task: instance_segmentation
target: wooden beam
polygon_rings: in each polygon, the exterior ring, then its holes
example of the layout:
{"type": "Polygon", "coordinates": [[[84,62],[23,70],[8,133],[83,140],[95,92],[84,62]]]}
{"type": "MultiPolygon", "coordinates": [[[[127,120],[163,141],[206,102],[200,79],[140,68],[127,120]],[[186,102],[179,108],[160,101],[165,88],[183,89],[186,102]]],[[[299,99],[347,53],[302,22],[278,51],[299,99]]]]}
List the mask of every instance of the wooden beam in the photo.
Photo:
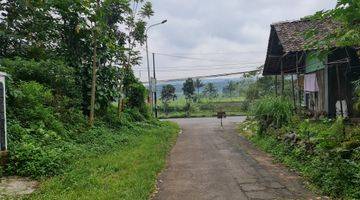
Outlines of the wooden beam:
{"type": "Polygon", "coordinates": [[[278,79],[277,81],[278,77],[279,76],[275,75],[275,94],[277,98],[278,94],[278,79]]]}
{"type": "Polygon", "coordinates": [[[340,101],[341,116],[344,117],[344,112],[342,102],[341,95],[342,97],[341,92],[340,86],[341,87],[339,74],[339,70],[338,65],[334,66],[336,67],[336,73],[337,81],[338,97],[340,101]]]}
{"type": "Polygon", "coordinates": [[[298,99],[299,109],[301,106],[301,95],[300,80],[300,74],[299,65],[300,61],[298,61],[298,53],[296,53],[296,67],[297,83],[297,87],[298,99]]]}
{"type": "Polygon", "coordinates": [[[281,95],[284,96],[284,76],[283,63],[283,59],[282,57],[280,61],[281,71],[281,95]]]}
{"type": "Polygon", "coordinates": [[[294,106],[296,109],[296,101],[295,90],[294,86],[295,88],[294,83],[294,78],[292,73],[291,77],[292,85],[292,93],[294,106]]]}

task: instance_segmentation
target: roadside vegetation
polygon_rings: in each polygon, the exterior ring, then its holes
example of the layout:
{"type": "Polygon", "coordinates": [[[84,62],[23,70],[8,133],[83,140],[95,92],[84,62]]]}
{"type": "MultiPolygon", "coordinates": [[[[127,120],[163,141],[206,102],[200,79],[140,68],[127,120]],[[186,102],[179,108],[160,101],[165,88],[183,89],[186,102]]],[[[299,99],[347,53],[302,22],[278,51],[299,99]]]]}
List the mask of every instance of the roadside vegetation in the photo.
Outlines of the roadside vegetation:
{"type": "Polygon", "coordinates": [[[38,191],[26,199],[87,199],[96,197],[98,199],[147,199],[155,187],[156,176],[164,166],[166,155],[178,132],[178,127],[171,123],[161,122],[153,118],[145,101],[147,94],[146,88],[135,78],[131,67],[139,63],[140,55],[134,48],[144,43],[146,22],[153,14],[151,3],[146,1],[104,1],[91,3],[72,1],[1,1],[0,6],[1,15],[0,26],[0,70],[8,74],[6,79],[7,103],[8,155],[6,159],[7,163],[0,170],[2,176],[23,176],[38,180],[40,184],[38,191]]]}
{"type": "Polygon", "coordinates": [[[269,97],[258,101],[254,106],[252,114],[255,117],[239,125],[239,129],[240,133],[248,138],[256,145],[267,152],[272,154],[276,159],[299,172],[324,194],[335,198],[356,199],[360,199],[360,184],[359,180],[360,174],[360,126],[357,125],[345,124],[343,118],[333,119],[329,119],[325,118],[315,121],[298,114],[294,114],[291,103],[284,99],[273,97],[269,97]]]}
{"type": "Polygon", "coordinates": [[[50,179],[43,182],[37,192],[27,199],[93,199],[96,195],[96,199],[148,199],[155,188],[155,181],[165,164],[166,155],[175,141],[178,132],[178,128],[175,124],[169,123],[145,123],[141,122],[131,126],[118,129],[107,128],[101,127],[93,130],[89,133],[82,135],[79,140],[81,139],[84,152],[82,156],[64,170],[63,174],[50,179]]]}

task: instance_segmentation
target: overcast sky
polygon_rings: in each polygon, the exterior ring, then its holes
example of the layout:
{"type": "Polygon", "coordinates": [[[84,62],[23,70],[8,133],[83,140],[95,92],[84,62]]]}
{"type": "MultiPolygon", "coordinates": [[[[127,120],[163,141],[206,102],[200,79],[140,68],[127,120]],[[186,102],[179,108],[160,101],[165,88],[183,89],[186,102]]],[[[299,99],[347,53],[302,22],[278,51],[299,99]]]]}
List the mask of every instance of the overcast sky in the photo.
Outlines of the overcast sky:
{"type": "MultiPolygon", "coordinates": [[[[158,22],[168,18],[168,23],[152,28],[149,32],[149,46],[150,52],[156,52],[157,79],[162,80],[216,74],[244,71],[256,68],[264,63],[271,22],[272,23],[287,20],[295,20],[314,13],[319,10],[326,10],[334,7],[337,0],[216,0],[152,0],[155,13],[154,17],[150,20],[150,24],[158,22]]],[[[143,65],[134,68],[135,73],[143,81],[147,81],[146,59],[145,48],[143,48],[143,65]]]]}

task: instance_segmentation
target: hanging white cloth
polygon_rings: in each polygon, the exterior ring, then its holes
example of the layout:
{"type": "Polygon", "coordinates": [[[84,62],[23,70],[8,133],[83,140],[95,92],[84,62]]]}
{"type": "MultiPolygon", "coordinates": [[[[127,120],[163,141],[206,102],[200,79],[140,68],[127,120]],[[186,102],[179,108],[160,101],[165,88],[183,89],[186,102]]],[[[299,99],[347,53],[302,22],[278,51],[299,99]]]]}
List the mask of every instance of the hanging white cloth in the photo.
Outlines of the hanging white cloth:
{"type": "Polygon", "coordinates": [[[341,103],[342,105],[343,117],[348,117],[348,111],[347,104],[345,100],[340,100],[342,101],[337,101],[336,104],[336,114],[337,116],[341,116],[341,103]]]}
{"type": "Polygon", "coordinates": [[[317,81],[316,73],[312,73],[308,74],[305,74],[304,79],[304,91],[311,92],[317,92],[319,91],[319,87],[317,81]]]}

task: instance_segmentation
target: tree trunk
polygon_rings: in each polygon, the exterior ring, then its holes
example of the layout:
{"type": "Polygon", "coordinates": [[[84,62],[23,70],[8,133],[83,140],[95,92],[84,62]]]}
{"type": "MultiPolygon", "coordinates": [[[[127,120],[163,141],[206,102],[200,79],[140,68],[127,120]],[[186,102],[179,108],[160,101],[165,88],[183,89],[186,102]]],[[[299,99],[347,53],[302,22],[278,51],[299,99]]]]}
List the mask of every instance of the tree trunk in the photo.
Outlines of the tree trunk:
{"type": "Polygon", "coordinates": [[[91,93],[90,111],[89,121],[89,125],[92,126],[93,126],[94,122],[95,102],[96,86],[96,81],[97,63],[97,44],[95,34],[94,32],[94,43],[93,58],[92,75],[91,93]]]}
{"type": "Polygon", "coordinates": [[[119,117],[120,117],[122,110],[122,103],[123,99],[121,93],[122,95],[123,90],[122,92],[122,85],[121,84],[123,83],[120,83],[119,91],[117,92],[119,92],[118,107],[118,114],[117,112],[118,116],[119,117]]]}
{"type": "MultiPolygon", "coordinates": [[[[96,82],[97,64],[97,29],[96,31],[97,26],[96,21],[94,25],[93,36],[93,43],[94,47],[93,52],[92,74],[91,93],[90,111],[89,120],[89,125],[92,127],[94,124],[94,120],[95,104],[96,86],[96,82]]],[[[99,10],[100,3],[99,0],[97,0],[97,10],[99,10]]]]}

